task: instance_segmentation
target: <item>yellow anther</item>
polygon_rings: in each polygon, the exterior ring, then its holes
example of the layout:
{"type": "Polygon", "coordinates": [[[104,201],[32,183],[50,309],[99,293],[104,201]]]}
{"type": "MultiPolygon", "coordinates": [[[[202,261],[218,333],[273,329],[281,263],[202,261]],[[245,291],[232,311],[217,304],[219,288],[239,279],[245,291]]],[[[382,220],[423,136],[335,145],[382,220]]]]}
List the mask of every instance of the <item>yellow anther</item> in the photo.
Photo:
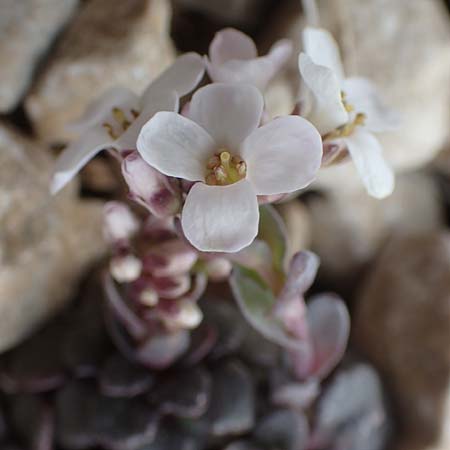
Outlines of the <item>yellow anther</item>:
{"type": "Polygon", "coordinates": [[[102,125],[106,130],[110,137],[115,140],[116,139],[118,138],[117,134],[115,133],[113,128],[111,124],[107,123],[103,123],[102,125]]]}
{"type": "Polygon", "coordinates": [[[114,107],[112,111],[113,116],[116,121],[117,121],[124,131],[131,125],[131,123],[127,118],[124,113],[120,108],[114,107]]]}
{"type": "Polygon", "coordinates": [[[358,113],[355,118],[354,120],[354,124],[357,125],[364,125],[367,117],[366,116],[364,113],[358,113]]]}
{"type": "Polygon", "coordinates": [[[236,166],[237,171],[239,175],[244,176],[245,176],[247,170],[246,163],[244,161],[240,161],[236,166]]]}

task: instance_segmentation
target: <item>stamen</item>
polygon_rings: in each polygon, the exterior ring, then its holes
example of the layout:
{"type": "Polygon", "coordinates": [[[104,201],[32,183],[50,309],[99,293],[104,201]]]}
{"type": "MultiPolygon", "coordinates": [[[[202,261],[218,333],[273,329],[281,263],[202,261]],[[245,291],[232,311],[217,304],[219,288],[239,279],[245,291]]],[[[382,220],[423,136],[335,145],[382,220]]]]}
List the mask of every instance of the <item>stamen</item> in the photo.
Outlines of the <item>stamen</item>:
{"type": "Polygon", "coordinates": [[[211,157],[207,162],[207,173],[205,178],[205,182],[210,185],[228,185],[239,181],[245,177],[247,168],[245,162],[240,157],[233,155],[226,149],[219,149],[218,153],[211,157]]]}
{"type": "Polygon", "coordinates": [[[125,131],[131,124],[131,123],[126,117],[124,112],[119,108],[115,107],[112,111],[113,116],[116,121],[121,125],[124,130],[125,131]]]}
{"type": "Polygon", "coordinates": [[[118,138],[117,134],[114,131],[113,126],[108,123],[103,123],[102,126],[103,127],[106,129],[110,137],[115,140],[116,139],[118,138]]]}

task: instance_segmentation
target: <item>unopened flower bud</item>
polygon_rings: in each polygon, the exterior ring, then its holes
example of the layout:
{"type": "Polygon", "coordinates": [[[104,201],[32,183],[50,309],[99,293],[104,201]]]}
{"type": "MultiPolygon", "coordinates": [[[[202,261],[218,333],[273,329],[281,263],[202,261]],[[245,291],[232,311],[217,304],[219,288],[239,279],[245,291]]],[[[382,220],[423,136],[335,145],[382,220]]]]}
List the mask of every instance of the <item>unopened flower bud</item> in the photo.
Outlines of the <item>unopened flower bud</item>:
{"type": "Polygon", "coordinates": [[[129,254],[123,256],[117,256],[111,259],[110,264],[110,272],[114,279],[120,283],[123,283],[135,281],[140,275],[142,270],[142,264],[140,260],[133,255],[129,254]]]}
{"type": "Polygon", "coordinates": [[[128,206],[120,202],[112,201],[105,204],[103,214],[103,231],[106,240],[112,244],[116,244],[127,240],[135,233],[136,233],[139,227],[139,222],[128,207],[128,206]]]}
{"type": "Polygon", "coordinates": [[[180,210],[181,204],[181,196],[171,184],[168,178],[146,163],[137,152],[132,152],[124,158],[122,165],[122,172],[125,180],[129,188],[131,198],[145,207],[153,214],[158,217],[165,217],[175,215],[180,210]]]}
{"type": "Polygon", "coordinates": [[[181,328],[185,328],[192,329],[197,327],[201,322],[203,318],[202,312],[196,303],[187,301],[181,303],[178,314],[176,320],[178,324],[181,328]]]}
{"type": "Polygon", "coordinates": [[[188,273],[197,260],[198,254],[194,249],[179,239],[172,239],[153,247],[148,254],[145,255],[144,260],[144,270],[156,277],[162,277],[173,276],[188,273]]]}
{"type": "Polygon", "coordinates": [[[222,281],[227,279],[231,272],[232,268],[232,263],[228,259],[219,257],[218,258],[214,258],[206,261],[205,264],[206,270],[208,277],[211,281],[222,281]]]}
{"type": "Polygon", "coordinates": [[[151,307],[155,306],[158,304],[159,298],[158,293],[153,289],[149,287],[147,288],[146,288],[140,293],[139,298],[140,301],[143,305],[151,307]]]}

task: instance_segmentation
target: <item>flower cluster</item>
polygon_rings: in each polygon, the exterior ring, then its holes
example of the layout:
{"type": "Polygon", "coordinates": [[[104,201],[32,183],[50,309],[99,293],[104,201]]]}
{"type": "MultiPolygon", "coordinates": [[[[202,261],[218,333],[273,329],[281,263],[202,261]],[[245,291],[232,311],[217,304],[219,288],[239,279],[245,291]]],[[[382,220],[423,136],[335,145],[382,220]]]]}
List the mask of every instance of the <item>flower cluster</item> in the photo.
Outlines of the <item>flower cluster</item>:
{"type": "Polygon", "coordinates": [[[293,198],[313,183],[320,169],[331,164],[342,163],[351,158],[368,193],[378,199],[389,195],[395,186],[393,173],[383,158],[381,146],[373,134],[396,127],[397,118],[381,101],[373,85],[366,79],[344,77],[337,44],[326,30],[308,27],[303,32],[303,52],[297,56],[301,89],[292,115],[271,118],[265,107],[265,89],[292,57],[292,45],[288,40],[277,41],[266,56],[258,56],[254,41],[235,29],[225,29],[215,36],[205,57],[192,53],[182,55],[139,96],[127,89],[113,88],[103,94],[72,127],[82,133],[82,138],[65,148],[57,163],[50,190],[55,193],[65,186],[84,165],[101,150],[107,150],[118,160],[133,208],[119,202],[110,202],[105,207],[105,236],[111,245],[111,259],[105,285],[112,308],[122,319],[132,339],[141,343],[143,354],[160,354],[161,345],[171,348],[156,365],[167,367],[185,350],[187,333],[202,322],[202,312],[197,303],[209,282],[229,280],[240,309],[251,325],[269,339],[287,349],[294,373],[300,380],[317,380],[327,375],[341,357],[348,338],[349,320],[344,303],[336,296],[324,294],[305,303],[304,294],[313,282],[318,266],[317,257],[309,252],[298,252],[288,266],[284,229],[276,210],[267,203],[293,198]]]}

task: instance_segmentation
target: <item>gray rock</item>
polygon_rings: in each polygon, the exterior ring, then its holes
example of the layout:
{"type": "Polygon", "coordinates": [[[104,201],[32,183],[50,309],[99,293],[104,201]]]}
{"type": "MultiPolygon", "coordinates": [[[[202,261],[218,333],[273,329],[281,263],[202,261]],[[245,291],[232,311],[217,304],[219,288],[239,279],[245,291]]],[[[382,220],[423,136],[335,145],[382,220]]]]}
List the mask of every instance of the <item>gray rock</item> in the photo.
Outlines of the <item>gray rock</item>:
{"type": "Polygon", "coordinates": [[[449,350],[450,336],[450,233],[444,231],[398,236],[389,242],[363,286],[357,302],[356,317],[354,321],[355,340],[364,350],[388,381],[400,422],[401,436],[397,447],[406,450],[438,450],[450,448],[450,389],[450,354],[449,350]]]}
{"type": "Polygon", "coordinates": [[[41,138],[48,142],[61,141],[72,137],[66,126],[81,115],[89,102],[113,85],[122,85],[130,88],[138,93],[142,91],[150,81],[171,63],[174,57],[174,51],[169,36],[170,6],[169,0],[131,0],[113,3],[109,0],[92,0],[87,2],[61,38],[48,64],[26,100],[26,109],[34,123],[37,132],[41,138]]]}
{"type": "Polygon", "coordinates": [[[439,229],[444,221],[444,213],[438,189],[433,178],[423,173],[412,173],[398,176],[395,192],[383,201],[369,197],[364,190],[345,190],[338,192],[331,192],[326,196],[312,199],[309,204],[311,214],[312,248],[321,258],[321,268],[329,275],[335,277],[344,276],[354,277],[355,272],[372,259],[391,234],[398,231],[426,231],[439,229]]]}
{"type": "Polygon", "coordinates": [[[29,86],[33,74],[40,59],[50,46],[54,38],[71,16],[78,4],[78,0],[3,0],[0,4],[0,63],[2,68],[0,72],[0,112],[7,112],[15,107],[29,86]]]}
{"type": "Polygon", "coordinates": [[[96,202],[79,201],[76,197],[73,184],[56,197],[51,197],[48,190],[48,184],[53,163],[44,149],[35,142],[25,139],[10,129],[0,125],[0,351],[6,350],[33,331],[36,326],[63,306],[70,297],[83,269],[95,258],[99,257],[106,247],[101,238],[101,205],[96,202]]]}

